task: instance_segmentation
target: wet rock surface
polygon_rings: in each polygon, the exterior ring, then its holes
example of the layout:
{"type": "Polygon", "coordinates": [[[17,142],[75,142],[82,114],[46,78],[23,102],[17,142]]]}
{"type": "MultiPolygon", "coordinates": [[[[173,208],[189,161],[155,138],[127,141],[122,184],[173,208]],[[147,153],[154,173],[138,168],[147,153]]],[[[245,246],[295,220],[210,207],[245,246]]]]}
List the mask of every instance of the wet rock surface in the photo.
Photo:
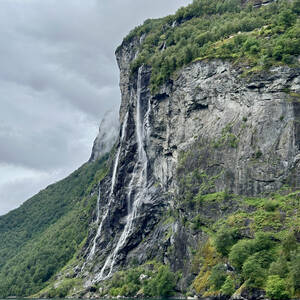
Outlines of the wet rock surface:
{"type": "MultiPolygon", "coordinates": [[[[83,252],[86,258],[95,240],[96,228],[102,222],[101,234],[97,237],[95,254],[80,274],[89,282],[101,280],[121,269],[130,267],[132,261],[142,264],[155,258],[165,263],[169,263],[174,271],[181,270],[183,275],[178,288],[184,290],[191,282],[193,278],[190,271],[191,257],[190,248],[195,249],[200,241],[206,241],[207,236],[204,232],[185,228],[181,220],[190,219],[194,212],[182,209],[177,220],[166,221],[168,211],[178,205],[178,194],[180,190],[180,167],[182,155],[190,151],[191,155],[181,167],[187,172],[196,168],[205,174],[206,178],[214,178],[213,184],[202,191],[210,193],[224,191],[235,194],[253,196],[277,190],[287,183],[295,187],[300,186],[300,127],[299,118],[300,70],[283,67],[277,67],[265,72],[247,77],[243,77],[242,68],[225,61],[216,60],[195,62],[181,70],[173,81],[166,83],[156,95],[151,95],[150,88],[151,69],[143,65],[138,74],[130,74],[130,62],[136,57],[139,41],[135,40],[130,44],[124,44],[116,53],[120,71],[120,86],[122,97],[120,112],[121,128],[115,154],[109,175],[100,184],[101,198],[99,202],[100,220],[91,230],[83,252]]],[[[214,203],[202,208],[201,214],[212,222],[238,209],[238,205],[228,200],[228,206],[221,207],[214,203]]],[[[245,231],[245,236],[250,236],[249,232],[245,231]]],[[[240,295],[245,298],[250,299],[247,295],[240,295]]]]}

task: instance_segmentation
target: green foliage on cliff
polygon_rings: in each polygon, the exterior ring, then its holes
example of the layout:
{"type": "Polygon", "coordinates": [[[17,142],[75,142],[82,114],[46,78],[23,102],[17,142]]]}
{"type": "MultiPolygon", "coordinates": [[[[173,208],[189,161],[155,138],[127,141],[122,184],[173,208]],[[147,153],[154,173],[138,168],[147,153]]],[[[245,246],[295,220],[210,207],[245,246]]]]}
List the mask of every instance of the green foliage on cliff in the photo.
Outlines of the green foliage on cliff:
{"type": "Polygon", "coordinates": [[[124,43],[128,43],[135,38],[143,38],[138,55],[131,65],[132,74],[136,72],[139,67],[144,64],[152,67],[151,86],[152,92],[156,92],[163,83],[171,78],[177,70],[195,60],[210,58],[231,59],[235,61],[243,62],[257,70],[280,64],[297,64],[296,56],[300,54],[300,39],[299,0],[290,1],[281,0],[259,8],[253,7],[252,2],[243,5],[240,0],[196,0],[188,6],[180,9],[173,15],[158,20],[148,20],[141,26],[136,28],[125,38],[124,43]]]}
{"type": "Polygon", "coordinates": [[[232,295],[238,288],[247,289],[261,289],[266,291],[268,297],[272,299],[298,298],[300,291],[299,279],[300,261],[300,245],[299,241],[300,227],[299,209],[300,193],[283,191],[279,193],[273,193],[267,198],[248,198],[241,196],[230,196],[238,205],[235,210],[222,217],[214,224],[206,223],[202,224],[202,230],[206,227],[213,241],[210,246],[212,250],[200,253],[202,260],[200,264],[199,273],[194,282],[194,286],[198,294],[206,296],[221,294],[232,295]],[[212,251],[217,251],[220,256],[214,255],[217,259],[212,260],[212,251]]]}
{"type": "Polygon", "coordinates": [[[87,235],[88,226],[96,203],[97,195],[89,195],[92,189],[105,174],[107,156],[94,163],[88,163],[84,165],[65,179],[48,187],[26,202],[19,208],[0,218],[0,297],[13,296],[29,296],[46,286],[48,280],[68,262],[74,255],[87,235]]]}
{"type": "MultiPolygon", "coordinates": [[[[204,297],[215,296],[220,294],[231,295],[238,290],[269,289],[275,290],[269,293],[279,292],[279,297],[299,297],[300,293],[299,283],[300,249],[300,191],[294,191],[294,187],[285,186],[279,191],[254,197],[230,194],[228,191],[216,192],[217,184],[224,183],[226,178],[234,176],[228,169],[218,164],[212,155],[214,147],[212,143],[204,139],[200,139],[180,154],[177,170],[178,189],[177,194],[177,204],[179,212],[188,216],[183,223],[187,231],[196,236],[206,235],[209,240],[203,245],[205,241],[201,240],[199,249],[192,249],[195,251],[191,269],[193,274],[198,274],[194,280],[193,287],[199,295],[204,297]],[[287,285],[282,289],[282,280],[274,283],[277,277],[269,276],[278,276],[285,281],[287,285]],[[208,167],[212,165],[216,166],[215,170],[208,167]]],[[[232,151],[231,146],[227,144],[222,146],[232,151]]]]}
{"type": "Polygon", "coordinates": [[[178,279],[178,274],[171,272],[170,268],[166,265],[160,263],[154,262],[135,268],[130,269],[125,271],[117,272],[113,277],[106,288],[102,292],[103,295],[108,294],[113,297],[122,296],[128,297],[132,297],[139,293],[139,296],[154,297],[167,297],[172,295],[178,279]]]}
{"type": "Polygon", "coordinates": [[[273,275],[268,277],[266,288],[266,294],[268,298],[273,299],[285,299],[289,298],[289,294],[287,290],[287,284],[285,280],[281,278],[277,275],[273,275]]]}
{"type": "Polygon", "coordinates": [[[168,266],[164,265],[160,266],[157,272],[145,285],[144,290],[144,294],[149,297],[166,297],[171,296],[174,292],[175,284],[176,286],[177,276],[172,272],[171,272],[168,266]]]}

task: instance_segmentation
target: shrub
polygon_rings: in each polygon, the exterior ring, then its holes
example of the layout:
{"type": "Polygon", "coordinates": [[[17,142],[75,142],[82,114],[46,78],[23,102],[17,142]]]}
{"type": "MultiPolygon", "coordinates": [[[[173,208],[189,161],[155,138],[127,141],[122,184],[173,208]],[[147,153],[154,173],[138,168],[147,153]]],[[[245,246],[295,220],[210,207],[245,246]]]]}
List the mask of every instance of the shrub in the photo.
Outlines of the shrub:
{"type": "Polygon", "coordinates": [[[263,250],[258,252],[257,252],[252,255],[253,259],[264,269],[265,269],[269,268],[270,264],[274,261],[274,255],[272,250],[263,250]]]}
{"type": "Polygon", "coordinates": [[[170,296],[173,294],[176,283],[176,275],[172,272],[170,270],[168,266],[160,266],[158,270],[158,273],[148,281],[144,288],[144,290],[145,296],[152,297],[165,297],[170,296]]]}
{"type": "Polygon", "coordinates": [[[281,277],[281,278],[285,278],[289,272],[287,263],[286,259],[281,256],[277,259],[277,260],[271,263],[269,270],[269,275],[277,275],[281,277]]]}
{"type": "Polygon", "coordinates": [[[227,296],[232,296],[235,291],[235,283],[231,276],[227,276],[225,281],[221,289],[222,294],[226,295],[227,296]]]}
{"type": "Polygon", "coordinates": [[[255,158],[258,159],[264,154],[259,150],[255,153],[255,158]]]}
{"type": "Polygon", "coordinates": [[[224,227],[221,227],[219,231],[217,232],[215,240],[215,246],[218,252],[222,254],[223,256],[227,256],[232,246],[237,242],[238,238],[238,232],[236,229],[224,227]]]}
{"type": "Polygon", "coordinates": [[[289,296],[286,285],[285,280],[281,278],[277,275],[273,275],[268,277],[266,288],[266,295],[271,299],[285,299],[289,298],[289,296]]]}
{"type": "Polygon", "coordinates": [[[290,253],[296,250],[297,250],[298,244],[295,235],[293,231],[289,231],[286,236],[283,238],[282,242],[282,246],[283,254],[288,258],[290,258],[290,253]]]}
{"type": "Polygon", "coordinates": [[[256,233],[253,245],[253,253],[256,252],[264,250],[268,250],[272,248],[275,244],[273,240],[272,241],[272,237],[270,234],[262,232],[257,232],[259,233],[256,233]]]}
{"type": "Polygon", "coordinates": [[[244,262],[242,270],[242,274],[245,280],[248,287],[253,287],[258,288],[262,287],[265,279],[265,275],[266,275],[264,270],[261,266],[257,261],[256,257],[252,256],[251,256],[244,262]]]}
{"type": "Polygon", "coordinates": [[[209,279],[211,285],[214,286],[215,290],[220,290],[226,279],[226,268],[224,264],[220,263],[213,267],[209,279]]]}
{"type": "Polygon", "coordinates": [[[269,212],[272,212],[276,210],[279,205],[280,204],[276,201],[271,199],[266,199],[264,202],[264,209],[269,212]]]}
{"type": "Polygon", "coordinates": [[[246,260],[253,252],[254,243],[253,240],[241,240],[235,244],[231,249],[230,253],[229,254],[229,260],[233,266],[239,270],[241,270],[243,265],[243,264],[246,260]]]}
{"type": "Polygon", "coordinates": [[[293,257],[291,261],[291,278],[293,287],[295,294],[296,292],[299,293],[300,291],[300,253],[299,253],[293,257]]]}

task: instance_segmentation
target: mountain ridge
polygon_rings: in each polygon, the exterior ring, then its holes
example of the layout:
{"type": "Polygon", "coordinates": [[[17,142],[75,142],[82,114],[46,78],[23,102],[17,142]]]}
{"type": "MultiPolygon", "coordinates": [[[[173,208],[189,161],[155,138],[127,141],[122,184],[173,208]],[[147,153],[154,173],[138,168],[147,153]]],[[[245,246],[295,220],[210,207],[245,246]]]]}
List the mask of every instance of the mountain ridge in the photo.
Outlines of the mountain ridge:
{"type": "MultiPolygon", "coordinates": [[[[183,296],[244,299],[297,297],[300,291],[299,276],[299,227],[299,150],[299,114],[300,74],[297,47],[299,40],[297,25],[299,21],[298,1],[281,1],[254,10],[251,6],[243,7],[239,1],[198,1],[178,11],[175,15],[157,20],[149,20],[133,31],[116,51],[120,74],[121,103],[119,136],[109,155],[86,166],[87,177],[84,171],[77,179],[82,183],[79,203],[78,215],[71,220],[84,219],[83,231],[70,256],[60,264],[47,280],[26,293],[40,297],[98,297],[102,296],[151,297],[183,296]],[[238,31],[246,19],[253,23],[243,34],[238,31]],[[236,27],[227,27],[229,20],[236,20],[236,27]],[[225,20],[224,30],[219,26],[225,20]],[[197,39],[193,40],[193,33],[197,33],[197,39]],[[199,45],[194,49],[194,42],[199,45]]],[[[23,290],[13,290],[3,278],[16,267],[13,263],[5,272],[0,267],[0,291],[7,289],[6,295],[24,295],[23,290]]],[[[24,288],[30,272],[25,269],[19,275],[26,275],[25,280],[18,279],[17,285],[24,288]]],[[[70,188],[77,187],[78,183],[72,181],[70,188]]],[[[69,242],[62,242],[67,249],[69,242]]]]}

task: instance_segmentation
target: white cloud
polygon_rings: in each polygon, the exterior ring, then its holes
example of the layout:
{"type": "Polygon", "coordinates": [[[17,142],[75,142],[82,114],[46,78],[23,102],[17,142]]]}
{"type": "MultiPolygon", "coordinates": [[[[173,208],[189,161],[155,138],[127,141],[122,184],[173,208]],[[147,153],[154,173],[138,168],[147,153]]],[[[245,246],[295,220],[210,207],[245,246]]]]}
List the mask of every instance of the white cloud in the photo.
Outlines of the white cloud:
{"type": "Polygon", "coordinates": [[[120,95],[118,84],[119,76],[113,50],[121,43],[123,37],[134,27],[142,23],[145,19],[163,16],[192,1],[190,0],[27,0],[0,0],[0,178],[0,215],[15,207],[45,186],[59,179],[78,167],[89,158],[92,144],[97,132],[99,122],[106,111],[119,105],[120,95]]]}

